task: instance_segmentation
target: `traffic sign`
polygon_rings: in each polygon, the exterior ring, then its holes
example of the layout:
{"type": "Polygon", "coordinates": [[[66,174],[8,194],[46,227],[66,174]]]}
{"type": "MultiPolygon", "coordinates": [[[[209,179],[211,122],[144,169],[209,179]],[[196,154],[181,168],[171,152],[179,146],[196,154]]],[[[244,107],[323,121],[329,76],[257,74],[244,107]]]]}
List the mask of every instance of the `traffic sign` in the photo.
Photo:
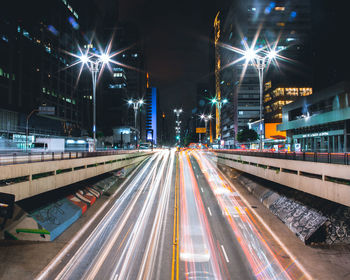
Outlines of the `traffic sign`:
{"type": "Polygon", "coordinates": [[[197,127],[196,129],[196,133],[206,133],[206,128],[204,127],[197,127]]]}

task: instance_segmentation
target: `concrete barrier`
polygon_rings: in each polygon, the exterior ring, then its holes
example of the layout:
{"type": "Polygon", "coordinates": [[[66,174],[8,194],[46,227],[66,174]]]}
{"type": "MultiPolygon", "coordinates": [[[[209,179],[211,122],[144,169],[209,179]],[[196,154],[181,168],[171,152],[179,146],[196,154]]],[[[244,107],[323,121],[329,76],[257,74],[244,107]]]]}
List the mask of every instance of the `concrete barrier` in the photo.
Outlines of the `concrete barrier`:
{"type": "Polygon", "coordinates": [[[346,206],[350,206],[350,165],[332,164],[279,159],[239,155],[227,153],[216,152],[209,155],[216,158],[217,162],[247,173],[299,190],[346,206]]]}
{"type": "Polygon", "coordinates": [[[65,186],[69,185],[106,173],[136,164],[149,157],[154,152],[138,152],[126,154],[112,155],[85,158],[67,159],[54,161],[25,163],[21,164],[0,166],[0,190],[4,193],[14,194],[17,201],[65,186]]]}
{"type": "Polygon", "coordinates": [[[343,206],[308,194],[273,183],[265,183],[269,181],[259,179],[259,178],[239,171],[225,165],[219,164],[219,168],[232,180],[237,181],[257,198],[266,207],[276,216],[300,239],[307,244],[311,242],[319,242],[329,244],[350,244],[350,207],[343,206]]]}

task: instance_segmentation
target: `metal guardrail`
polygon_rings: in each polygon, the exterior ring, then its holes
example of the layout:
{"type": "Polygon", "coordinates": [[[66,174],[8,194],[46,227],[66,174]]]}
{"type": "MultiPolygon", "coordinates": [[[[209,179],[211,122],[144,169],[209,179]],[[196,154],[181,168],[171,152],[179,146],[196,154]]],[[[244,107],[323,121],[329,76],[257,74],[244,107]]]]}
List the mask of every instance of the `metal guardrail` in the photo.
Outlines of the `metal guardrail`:
{"type": "Polygon", "coordinates": [[[332,153],[310,152],[273,152],[261,151],[263,152],[257,151],[227,150],[214,150],[214,152],[217,152],[235,154],[245,156],[265,157],[270,158],[290,160],[299,160],[304,161],[324,163],[337,164],[350,165],[350,153],[332,153]]]}
{"type": "Polygon", "coordinates": [[[99,151],[93,152],[81,151],[59,152],[48,152],[34,153],[28,152],[30,153],[20,152],[8,153],[0,154],[0,165],[7,165],[28,163],[37,162],[50,161],[68,159],[84,158],[93,157],[103,156],[116,155],[126,154],[147,151],[145,150],[118,150],[120,151],[112,150],[108,150],[104,151],[99,151]]]}

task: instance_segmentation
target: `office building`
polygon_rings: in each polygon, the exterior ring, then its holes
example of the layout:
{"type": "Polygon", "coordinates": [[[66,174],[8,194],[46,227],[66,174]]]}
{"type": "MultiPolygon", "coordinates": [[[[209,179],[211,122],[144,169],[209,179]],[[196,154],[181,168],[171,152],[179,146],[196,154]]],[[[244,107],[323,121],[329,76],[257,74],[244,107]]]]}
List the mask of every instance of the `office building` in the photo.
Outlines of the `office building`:
{"type": "Polygon", "coordinates": [[[293,62],[279,61],[278,66],[271,64],[267,66],[265,73],[265,80],[271,80],[273,84],[283,83],[288,85],[305,83],[309,84],[312,77],[311,72],[305,65],[310,65],[311,49],[308,38],[311,31],[310,1],[255,1],[251,0],[247,1],[240,0],[234,2],[225,14],[219,14],[220,20],[220,32],[216,34],[219,48],[216,53],[217,66],[220,66],[219,77],[216,82],[216,95],[220,92],[221,98],[226,97],[229,101],[228,105],[222,107],[221,127],[222,133],[222,138],[225,142],[225,147],[233,147],[235,142],[235,134],[249,123],[260,118],[260,97],[258,73],[252,63],[246,64],[246,60],[232,63],[243,56],[224,46],[224,45],[243,49],[252,45],[256,37],[255,48],[259,48],[278,42],[276,50],[293,62]]]}
{"type": "Polygon", "coordinates": [[[145,98],[146,106],[146,126],[145,124],[146,132],[146,141],[151,142],[155,145],[157,145],[158,141],[158,135],[159,103],[159,92],[157,88],[155,87],[149,87],[146,91],[146,100],[145,98]]]}
{"type": "Polygon", "coordinates": [[[265,139],[285,139],[286,137],[285,132],[278,131],[277,127],[282,121],[282,108],[286,105],[295,101],[298,97],[307,96],[312,94],[312,89],[313,88],[299,85],[298,87],[294,85],[293,87],[289,86],[287,87],[282,84],[272,85],[272,81],[267,81],[264,86],[264,98],[263,102],[264,106],[264,132],[265,139]]]}
{"type": "Polygon", "coordinates": [[[32,116],[29,120],[29,133],[44,135],[64,135],[79,136],[89,123],[89,105],[83,98],[86,93],[87,88],[81,80],[78,87],[77,81],[79,70],[75,67],[68,67],[76,60],[65,52],[78,53],[77,44],[84,42],[81,35],[79,10],[69,1],[63,0],[57,0],[49,1],[40,0],[36,1],[10,1],[3,5],[0,11],[0,97],[2,101],[0,105],[1,114],[0,127],[1,133],[5,133],[10,139],[15,135],[25,134],[26,120],[32,111],[32,116]],[[54,114],[49,116],[41,115],[36,112],[40,106],[54,107],[54,114]]]}
{"type": "Polygon", "coordinates": [[[350,152],[350,82],[341,82],[323,90],[321,90],[311,95],[298,98],[296,101],[287,105],[282,108],[282,124],[278,125],[277,129],[281,131],[285,131],[287,135],[287,143],[291,144],[291,148],[296,151],[329,152],[350,152]]]}

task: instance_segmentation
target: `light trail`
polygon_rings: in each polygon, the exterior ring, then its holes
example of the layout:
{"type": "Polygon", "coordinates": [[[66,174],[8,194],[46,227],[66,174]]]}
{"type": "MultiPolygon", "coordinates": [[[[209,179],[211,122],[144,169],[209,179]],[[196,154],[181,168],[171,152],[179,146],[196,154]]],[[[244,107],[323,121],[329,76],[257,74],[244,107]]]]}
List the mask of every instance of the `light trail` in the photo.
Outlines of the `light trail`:
{"type": "Polygon", "coordinates": [[[165,231],[173,176],[175,153],[163,150],[156,153],[149,159],[129,183],[124,191],[78,249],[55,277],[50,277],[49,273],[40,279],[106,279],[161,279],[160,269],[161,265],[161,259],[157,259],[162,252],[166,240],[165,231]]]}
{"type": "Polygon", "coordinates": [[[249,215],[248,209],[237,192],[233,192],[227,182],[222,177],[217,170],[202,152],[193,151],[192,154],[196,159],[210,187],[218,202],[221,209],[229,223],[253,271],[256,278],[264,280],[271,279],[291,279],[274,254],[267,243],[258,231],[253,219],[249,215]]]}
{"type": "Polygon", "coordinates": [[[185,262],[185,279],[204,279],[225,279],[221,274],[219,262],[214,240],[209,224],[205,209],[201,198],[199,189],[187,152],[182,152],[179,154],[180,168],[180,193],[181,197],[180,204],[180,219],[181,223],[180,246],[180,260],[185,262]]]}

